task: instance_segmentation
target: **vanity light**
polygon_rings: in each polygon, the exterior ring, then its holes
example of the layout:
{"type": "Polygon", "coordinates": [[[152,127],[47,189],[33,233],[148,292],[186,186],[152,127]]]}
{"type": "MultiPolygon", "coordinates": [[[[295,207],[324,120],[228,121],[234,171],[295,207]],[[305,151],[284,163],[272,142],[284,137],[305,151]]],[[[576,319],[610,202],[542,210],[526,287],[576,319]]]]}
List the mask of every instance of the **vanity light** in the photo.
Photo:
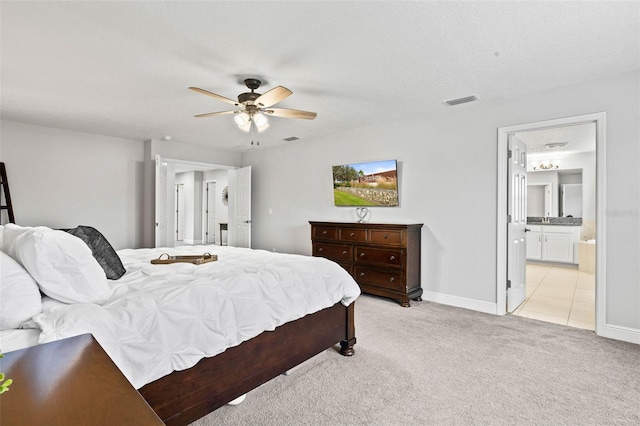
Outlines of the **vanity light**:
{"type": "Polygon", "coordinates": [[[537,163],[538,162],[532,164],[533,170],[545,170],[558,169],[559,167],[560,161],[558,160],[548,161],[550,160],[544,160],[537,163]]]}

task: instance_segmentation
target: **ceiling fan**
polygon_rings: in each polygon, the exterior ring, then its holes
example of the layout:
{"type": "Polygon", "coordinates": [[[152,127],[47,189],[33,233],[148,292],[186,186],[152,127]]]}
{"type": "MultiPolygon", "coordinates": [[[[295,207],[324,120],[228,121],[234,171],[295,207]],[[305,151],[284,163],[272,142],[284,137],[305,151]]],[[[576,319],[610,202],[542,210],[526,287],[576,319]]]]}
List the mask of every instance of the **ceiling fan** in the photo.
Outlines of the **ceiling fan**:
{"type": "Polygon", "coordinates": [[[299,110],[279,108],[270,108],[274,105],[290,96],[293,92],[282,86],[278,86],[262,94],[256,93],[255,90],[259,88],[262,83],[259,79],[249,78],[244,80],[245,85],[252,91],[239,94],[237,101],[231,99],[196,87],[189,87],[190,90],[203,94],[233,105],[239,109],[194,115],[196,118],[211,117],[213,116],[235,114],[234,120],[238,126],[245,131],[255,130],[262,131],[268,127],[268,121],[265,115],[286,118],[306,119],[311,120],[317,116],[316,112],[311,112],[299,110]]]}

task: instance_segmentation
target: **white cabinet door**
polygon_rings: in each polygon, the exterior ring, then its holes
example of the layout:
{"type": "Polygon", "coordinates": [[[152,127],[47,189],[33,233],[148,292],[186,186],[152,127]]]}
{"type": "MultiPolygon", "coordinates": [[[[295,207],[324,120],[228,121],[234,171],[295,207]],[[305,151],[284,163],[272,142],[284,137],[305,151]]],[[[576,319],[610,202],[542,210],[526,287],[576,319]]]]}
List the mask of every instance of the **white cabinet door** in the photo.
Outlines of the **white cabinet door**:
{"type": "Polygon", "coordinates": [[[532,231],[527,232],[526,241],[526,259],[540,260],[542,256],[542,233],[539,231],[530,230],[532,231]]]}
{"type": "Polygon", "coordinates": [[[573,263],[574,259],[573,260],[574,254],[573,233],[548,232],[546,228],[543,237],[544,240],[542,254],[544,260],[552,261],[573,263]]]}
{"type": "Polygon", "coordinates": [[[526,246],[526,256],[528,260],[537,260],[567,263],[577,263],[577,243],[580,238],[580,226],[562,226],[556,225],[550,226],[528,225],[529,232],[527,232],[526,246]]]}

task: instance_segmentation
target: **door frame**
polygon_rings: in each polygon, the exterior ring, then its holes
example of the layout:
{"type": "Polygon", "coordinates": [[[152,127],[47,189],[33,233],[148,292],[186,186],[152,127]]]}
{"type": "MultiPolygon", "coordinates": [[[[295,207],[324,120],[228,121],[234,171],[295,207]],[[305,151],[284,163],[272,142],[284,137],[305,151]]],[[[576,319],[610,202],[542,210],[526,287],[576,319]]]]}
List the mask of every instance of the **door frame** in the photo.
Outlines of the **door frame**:
{"type": "Polygon", "coordinates": [[[174,205],[175,209],[174,226],[174,242],[184,242],[185,238],[184,232],[185,220],[185,216],[184,183],[175,183],[175,198],[174,205]],[[182,239],[179,239],[181,232],[182,234],[182,239]]]}
{"type": "MultiPolygon", "coordinates": [[[[215,207],[215,199],[216,201],[218,183],[216,179],[203,180],[203,189],[202,200],[203,198],[202,206],[203,210],[202,215],[203,219],[202,224],[202,240],[204,244],[211,244],[208,240],[208,213],[206,213],[208,210],[208,200],[209,194],[207,190],[210,183],[215,185],[214,192],[212,196],[212,200],[214,200],[214,213],[215,218],[214,225],[214,238],[213,245],[216,244],[215,239],[217,229],[216,225],[220,222],[216,219],[218,218],[217,211],[215,207]]],[[[220,244],[221,246],[221,239],[220,244]]]]}
{"type": "Polygon", "coordinates": [[[507,230],[507,164],[508,136],[512,133],[590,123],[596,123],[596,270],[595,333],[604,336],[606,324],[606,178],[606,112],[588,114],[529,123],[498,128],[497,143],[498,147],[497,172],[497,267],[496,294],[496,315],[505,315],[506,311],[507,249],[508,251],[507,230]]]}
{"type": "MultiPolygon", "coordinates": [[[[154,161],[154,166],[156,169],[156,173],[154,173],[154,220],[155,227],[154,238],[154,246],[159,248],[158,241],[158,209],[160,208],[157,190],[158,183],[157,180],[157,165],[160,164],[167,167],[167,173],[171,173],[174,177],[177,172],[177,168],[185,167],[185,169],[178,172],[188,171],[227,170],[234,170],[239,168],[238,166],[222,165],[224,164],[207,163],[166,157],[156,154],[154,161]]],[[[173,197],[172,198],[173,191],[171,190],[167,196],[167,200],[164,204],[164,209],[167,214],[167,223],[172,223],[175,209],[173,197]]],[[[166,234],[172,234],[165,237],[172,242],[176,233],[169,232],[167,227],[166,234]]],[[[167,189],[172,186],[174,181],[168,178],[171,184],[167,184],[167,189]]],[[[162,246],[168,246],[169,242],[165,242],[162,246]]]]}

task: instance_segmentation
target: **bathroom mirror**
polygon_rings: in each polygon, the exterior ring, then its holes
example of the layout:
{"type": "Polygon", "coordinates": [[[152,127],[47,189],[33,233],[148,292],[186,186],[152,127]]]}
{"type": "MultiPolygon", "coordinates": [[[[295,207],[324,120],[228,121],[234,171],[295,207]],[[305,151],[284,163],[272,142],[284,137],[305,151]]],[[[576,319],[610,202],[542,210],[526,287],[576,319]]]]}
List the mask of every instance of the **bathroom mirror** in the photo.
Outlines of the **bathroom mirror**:
{"type": "Polygon", "coordinates": [[[553,187],[551,183],[539,183],[535,184],[531,184],[527,185],[527,217],[549,217],[553,216],[553,204],[552,200],[553,192],[553,187]]]}
{"type": "Polygon", "coordinates": [[[583,212],[582,211],[583,198],[582,193],[582,184],[561,184],[560,205],[560,217],[573,217],[578,218],[582,217],[583,212]]]}

